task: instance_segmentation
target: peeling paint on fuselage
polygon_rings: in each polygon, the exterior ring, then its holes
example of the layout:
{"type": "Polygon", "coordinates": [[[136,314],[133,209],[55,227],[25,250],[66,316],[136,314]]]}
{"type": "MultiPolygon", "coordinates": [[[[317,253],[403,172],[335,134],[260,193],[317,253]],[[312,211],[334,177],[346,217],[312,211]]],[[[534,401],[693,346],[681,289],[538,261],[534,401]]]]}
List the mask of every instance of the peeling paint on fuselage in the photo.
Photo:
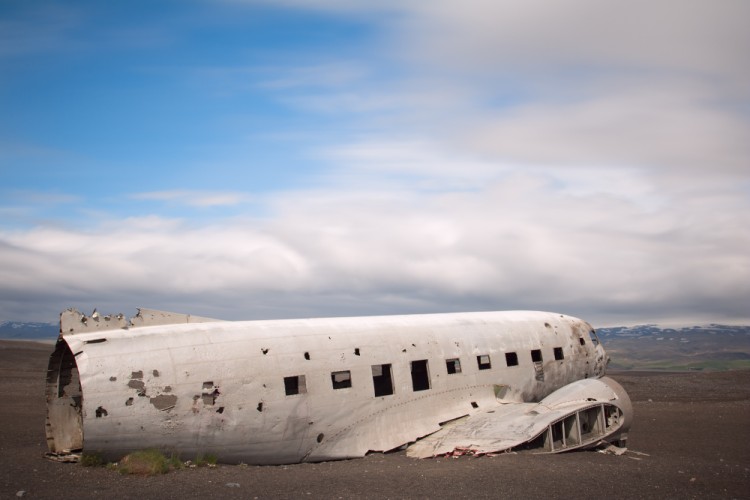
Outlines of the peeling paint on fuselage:
{"type": "MultiPolygon", "coordinates": [[[[74,359],[82,395],[78,424],[68,422],[72,414],[48,414],[48,439],[51,451],[64,452],[55,442],[55,429],[81,430],[80,449],[114,459],[140,448],[161,448],[190,456],[211,453],[224,462],[275,464],[359,457],[370,451],[383,451],[395,448],[437,430],[441,423],[477,412],[496,403],[498,395],[511,401],[537,401],[572,381],[603,375],[607,356],[585,321],[553,313],[515,311],[507,312],[240,322],[191,322],[129,327],[117,319],[118,329],[76,333],[66,326],[53,357],[78,352],[74,359]],[[374,396],[373,366],[388,364],[392,370],[393,395],[374,396]],[[426,360],[429,389],[415,391],[410,363],[426,360]],[[304,376],[306,391],[288,395],[284,377],[304,376]],[[351,387],[333,389],[332,372],[349,371],[351,387]],[[446,361],[459,358],[461,371],[448,374],[446,361]],[[518,366],[506,366],[506,353],[517,354],[518,366]],[[490,368],[480,369],[480,357],[489,356],[490,368]],[[542,360],[534,364],[530,352],[540,349],[542,360]],[[555,359],[554,348],[562,348],[563,359],[555,359]]],[[[56,406],[49,384],[55,385],[48,376],[48,406],[56,406]]],[[[70,450],[76,449],[76,437],[64,441],[70,450]]]]}

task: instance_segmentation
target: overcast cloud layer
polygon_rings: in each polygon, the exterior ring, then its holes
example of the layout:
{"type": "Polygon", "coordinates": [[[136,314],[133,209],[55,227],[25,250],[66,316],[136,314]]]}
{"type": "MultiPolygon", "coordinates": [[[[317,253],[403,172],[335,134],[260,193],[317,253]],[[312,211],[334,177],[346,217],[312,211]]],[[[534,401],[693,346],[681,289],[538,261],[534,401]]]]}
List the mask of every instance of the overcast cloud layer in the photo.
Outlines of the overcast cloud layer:
{"type": "MultiPolygon", "coordinates": [[[[147,156],[128,161],[128,152],[100,145],[60,146],[32,133],[15,134],[9,121],[2,125],[0,225],[0,319],[51,321],[66,306],[129,314],[141,306],[235,319],[541,308],[580,316],[600,326],[649,322],[750,322],[750,35],[750,2],[725,0],[603,1],[452,1],[383,3],[330,1],[228,2],[209,5],[227,16],[205,20],[234,31],[244,28],[233,16],[268,16],[264,22],[291,16],[309,16],[319,22],[351,27],[352,46],[317,47],[260,40],[236,47],[221,62],[213,58],[174,68],[174,60],[150,65],[146,72],[175,71],[198,94],[246,99],[248,112],[229,109],[211,125],[224,124],[241,138],[234,143],[209,128],[183,145],[190,153],[214,143],[227,155],[147,156]],[[254,51],[274,54],[260,63],[248,63],[243,54],[254,51]],[[255,109],[267,125],[261,129],[252,126],[255,109]]],[[[0,71],[34,72],[21,61],[51,53],[84,65],[91,49],[58,24],[23,25],[35,16],[17,13],[10,36],[17,50],[0,53],[0,71]]],[[[144,44],[173,44],[202,26],[195,15],[167,28],[141,25],[144,44]]],[[[124,150],[154,147],[170,130],[153,131],[149,142],[138,142],[138,126],[117,131],[124,150]]],[[[0,88],[4,106],[15,98],[12,89],[0,88]]],[[[86,27],[73,12],[67,22],[86,27]]]]}

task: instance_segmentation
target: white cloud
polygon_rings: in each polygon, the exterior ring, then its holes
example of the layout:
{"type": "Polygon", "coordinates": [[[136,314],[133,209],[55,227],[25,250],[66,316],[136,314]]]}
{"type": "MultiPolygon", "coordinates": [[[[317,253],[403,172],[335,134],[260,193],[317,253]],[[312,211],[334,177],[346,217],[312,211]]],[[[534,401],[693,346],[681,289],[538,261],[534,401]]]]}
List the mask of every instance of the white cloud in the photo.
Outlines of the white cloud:
{"type": "Polygon", "coordinates": [[[433,189],[471,189],[483,185],[490,179],[496,179],[513,171],[514,165],[507,165],[459,156],[457,152],[425,139],[399,140],[392,140],[376,137],[364,137],[358,142],[353,142],[321,151],[322,156],[337,165],[334,176],[356,182],[347,178],[347,173],[353,173],[362,182],[376,183],[385,181],[391,183],[397,178],[403,179],[411,183],[410,188],[433,189]]]}
{"type": "Polygon", "coordinates": [[[686,94],[684,87],[647,89],[643,86],[635,89],[592,96],[587,99],[564,103],[537,101],[478,120],[462,135],[468,146],[496,157],[535,163],[570,165],[634,166],[645,167],[664,173],[671,171],[679,176],[709,174],[745,175],[750,154],[750,125],[746,116],[725,108],[718,103],[701,95],[686,94]]]}
{"type": "MultiPolygon", "coordinates": [[[[745,20],[750,17],[750,5],[743,0],[635,0],[628,2],[613,0],[572,0],[561,2],[542,0],[466,0],[459,2],[454,0],[378,2],[331,0],[290,0],[267,2],[255,0],[247,3],[270,3],[298,9],[318,10],[346,16],[366,16],[369,21],[379,24],[392,44],[389,48],[398,55],[408,55],[415,62],[429,62],[447,70],[479,71],[485,74],[507,75],[515,71],[534,71],[538,73],[589,71],[593,67],[621,72],[646,70],[658,72],[675,71],[746,80],[750,74],[745,61],[750,39],[745,20]]],[[[745,86],[734,89],[746,93],[745,86]]]]}
{"type": "MultiPolygon", "coordinates": [[[[592,180],[581,190],[563,186],[577,183],[557,167],[484,178],[473,190],[421,190],[418,179],[394,179],[398,186],[367,187],[359,183],[328,188],[282,192],[269,199],[269,216],[262,221],[231,219],[200,227],[188,221],[156,217],[113,220],[87,231],[53,228],[1,233],[2,296],[12,296],[14,290],[45,295],[54,290],[56,307],[109,305],[117,310],[138,305],[158,307],[172,306],[198,314],[241,318],[385,312],[415,312],[475,309],[543,308],[580,315],[595,322],[617,318],[638,322],[646,318],[747,319],[746,303],[750,297],[750,268],[746,250],[750,245],[750,202],[743,192],[730,189],[682,199],[665,196],[657,207],[626,189],[619,195],[610,179],[592,180]]],[[[617,172],[613,182],[655,193],[648,176],[636,169],[617,172]]],[[[10,314],[8,303],[1,315],[10,314]]]]}
{"type": "Polygon", "coordinates": [[[514,69],[536,69],[547,73],[551,70],[586,71],[593,66],[618,71],[640,70],[697,72],[722,77],[729,75],[747,78],[748,72],[745,55],[750,44],[750,37],[744,21],[750,16],[750,5],[741,0],[675,0],[618,2],[613,0],[577,0],[562,2],[515,0],[500,2],[485,0],[460,2],[446,1],[412,4],[411,16],[407,18],[402,32],[421,57],[428,57],[437,63],[459,68],[505,73],[504,65],[509,65],[514,69]]]}
{"type": "Polygon", "coordinates": [[[265,68],[263,73],[270,73],[275,76],[258,84],[260,87],[278,90],[301,87],[339,87],[358,82],[368,76],[368,69],[364,64],[357,62],[341,62],[320,63],[315,65],[294,67],[265,68]]]}
{"type": "Polygon", "coordinates": [[[504,163],[559,164],[561,168],[587,166],[599,169],[631,167],[647,168],[668,184],[679,182],[701,183],[706,176],[727,175],[732,179],[747,178],[747,163],[750,156],[750,122],[747,111],[750,68],[745,62],[750,45],[750,33],[742,21],[750,16],[750,3],[738,1],[679,0],[622,2],[579,0],[569,2],[523,1],[497,2],[478,0],[460,3],[447,1],[408,5],[407,12],[388,32],[395,35],[388,45],[435,93],[435,88],[453,89],[450,104],[409,108],[410,126],[443,140],[443,147],[504,163]]]}
{"type": "MultiPolygon", "coordinates": [[[[281,98],[287,104],[318,113],[354,113],[364,115],[359,126],[379,137],[329,148],[336,156],[349,156],[355,166],[383,164],[375,169],[437,169],[441,177],[451,167],[458,178],[466,168],[475,170],[478,163],[512,165],[558,165],[562,168],[589,167],[596,170],[632,168],[649,169],[662,188],[676,184],[699,185],[718,174],[735,180],[747,178],[747,163],[750,156],[750,124],[747,103],[750,75],[745,61],[750,47],[750,32],[743,21],[750,16],[750,3],[739,1],[676,0],[623,2],[592,0],[563,2],[473,0],[468,2],[411,2],[368,9],[355,2],[355,15],[374,11],[381,30],[380,48],[390,61],[401,63],[396,77],[385,81],[358,80],[328,93],[323,89],[304,89],[281,98]],[[396,144],[413,142],[413,136],[441,143],[439,152],[421,150],[417,159],[404,158],[396,144]],[[435,159],[436,153],[452,157],[481,159],[470,166],[435,159]]],[[[353,15],[351,5],[325,1],[308,4],[289,2],[300,8],[316,8],[353,15]]],[[[386,74],[373,67],[368,74],[386,74]]]]}
{"type": "Polygon", "coordinates": [[[148,200],[170,202],[196,207],[231,206],[245,203],[251,199],[250,195],[236,192],[211,192],[187,190],[171,190],[167,191],[160,191],[137,193],[131,195],[132,198],[138,200],[148,200]]]}

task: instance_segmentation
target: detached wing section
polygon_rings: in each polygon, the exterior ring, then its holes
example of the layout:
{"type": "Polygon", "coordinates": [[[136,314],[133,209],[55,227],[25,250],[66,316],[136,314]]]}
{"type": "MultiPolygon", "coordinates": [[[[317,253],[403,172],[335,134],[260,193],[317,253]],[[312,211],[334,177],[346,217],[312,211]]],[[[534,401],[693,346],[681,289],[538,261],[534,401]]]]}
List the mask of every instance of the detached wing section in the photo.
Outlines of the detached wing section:
{"type": "Polygon", "coordinates": [[[500,401],[497,407],[456,420],[445,425],[438,431],[411,445],[407,451],[407,456],[423,458],[449,454],[456,450],[477,454],[495,453],[515,449],[527,449],[543,453],[553,453],[594,446],[601,441],[625,441],[632,418],[632,406],[628,395],[618,383],[607,377],[597,379],[586,379],[577,381],[559,389],[538,403],[520,403],[500,401]]]}

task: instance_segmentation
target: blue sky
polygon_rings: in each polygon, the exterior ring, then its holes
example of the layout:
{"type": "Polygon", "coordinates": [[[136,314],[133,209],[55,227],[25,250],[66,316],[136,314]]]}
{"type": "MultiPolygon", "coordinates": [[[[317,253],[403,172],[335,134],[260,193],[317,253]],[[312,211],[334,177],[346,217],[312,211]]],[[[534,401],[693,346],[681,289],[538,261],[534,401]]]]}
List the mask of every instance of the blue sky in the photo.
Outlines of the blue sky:
{"type": "Polygon", "coordinates": [[[140,306],[234,319],[506,309],[547,309],[580,316],[598,325],[648,322],[750,322],[750,35],[745,25],[750,9],[744,1],[523,1],[346,2],[337,0],[80,2],[0,0],[0,320],[52,320],[65,307],[131,313],[140,306]]]}
{"type": "Polygon", "coordinates": [[[14,185],[30,190],[73,191],[72,186],[90,184],[94,172],[110,184],[130,184],[130,192],[143,189],[133,184],[141,177],[156,190],[172,189],[182,184],[209,189],[225,189],[229,186],[245,190],[284,188],[315,162],[304,159],[305,135],[336,127],[337,113],[317,118],[313,127],[308,116],[285,105],[273,88],[273,79],[319,53],[324,55],[351,37],[353,26],[314,13],[270,10],[261,6],[232,6],[195,2],[78,3],[72,6],[4,2],[12,17],[8,47],[5,56],[3,107],[7,110],[3,133],[10,150],[14,185]],[[265,146],[272,135],[289,144],[274,148],[265,146]],[[298,54],[298,46],[306,47],[308,54],[298,54]],[[22,161],[28,168],[17,168],[22,161]]]}

